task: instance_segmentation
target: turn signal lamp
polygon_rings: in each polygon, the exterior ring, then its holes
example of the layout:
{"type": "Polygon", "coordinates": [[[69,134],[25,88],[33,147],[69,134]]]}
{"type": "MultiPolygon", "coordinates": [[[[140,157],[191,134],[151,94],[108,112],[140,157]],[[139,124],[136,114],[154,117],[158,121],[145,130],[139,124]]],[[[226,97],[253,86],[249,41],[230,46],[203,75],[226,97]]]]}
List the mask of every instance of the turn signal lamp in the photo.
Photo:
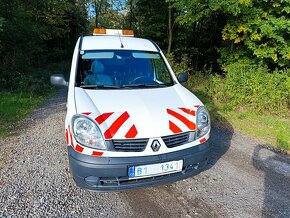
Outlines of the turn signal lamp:
{"type": "Polygon", "coordinates": [[[94,28],[93,35],[117,35],[121,36],[119,35],[126,36],[134,36],[134,31],[132,30],[126,30],[110,29],[106,29],[94,28]]]}

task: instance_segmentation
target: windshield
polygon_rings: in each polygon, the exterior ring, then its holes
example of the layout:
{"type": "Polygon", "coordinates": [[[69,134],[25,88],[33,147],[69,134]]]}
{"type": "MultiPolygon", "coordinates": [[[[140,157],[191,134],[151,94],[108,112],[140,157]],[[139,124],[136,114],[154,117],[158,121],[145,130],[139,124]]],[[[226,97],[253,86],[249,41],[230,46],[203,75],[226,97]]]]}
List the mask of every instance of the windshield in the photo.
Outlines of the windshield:
{"type": "Polygon", "coordinates": [[[155,52],[131,51],[121,50],[107,50],[105,51],[80,51],[80,55],[78,67],[77,82],[77,86],[85,88],[129,88],[164,87],[173,85],[173,80],[160,54],[155,52]]]}

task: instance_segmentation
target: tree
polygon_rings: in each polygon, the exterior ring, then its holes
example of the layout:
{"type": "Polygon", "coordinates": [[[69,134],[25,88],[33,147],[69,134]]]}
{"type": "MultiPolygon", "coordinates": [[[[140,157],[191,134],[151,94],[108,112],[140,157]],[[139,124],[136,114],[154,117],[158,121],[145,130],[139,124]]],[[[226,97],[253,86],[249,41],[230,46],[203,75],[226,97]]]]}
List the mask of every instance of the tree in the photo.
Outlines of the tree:
{"type": "Polygon", "coordinates": [[[233,61],[237,61],[237,58],[245,58],[245,54],[256,62],[256,63],[265,64],[272,69],[290,66],[290,15],[289,17],[290,9],[290,0],[271,1],[269,0],[264,0],[264,2],[256,1],[250,1],[250,3],[247,10],[243,10],[236,16],[231,17],[222,32],[222,36],[225,41],[232,41],[236,55],[234,57],[233,61]],[[237,51],[237,49],[243,50],[243,53],[237,51]],[[238,17],[239,15],[240,19],[233,19],[238,17]]]}
{"type": "Polygon", "coordinates": [[[3,31],[2,27],[4,22],[4,18],[2,17],[0,17],[0,31],[3,31]]]}
{"type": "Polygon", "coordinates": [[[54,0],[38,0],[34,1],[30,0],[23,1],[19,0],[0,0],[0,23],[2,31],[0,31],[0,39],[1,43],[0,50],[0,88],[16,89],[28,76],[33,67],[41,66],[50,61],[58,61],[66,59],[67,53],[71,54],[77,37],[86,31],[87,23],[86,0],[66,0],[62,1],[54,0]],[[3,24],[3,17],[5,21],[3,24]]]}
{"type": "Polygon", "coordinates": [[[171,52],[173,37],[174,22],[173,19],[173,8],[170,2],[169,1],[168,10],[168,45],[167,52],[168,54],[171,53],[171,52]]]}
{"type": "Polygon", "coordinates": [[[174,5],[178,10],[183,11],[177,19],[180,25],[191,26],[204,20],[218,15],[216,22],[226,17],[226,22],[222,28],[221,34],[223,41],[223,45],[218,46],[218,50],[221,55],[220,63],[225,64],[233,63],[240,61],[250,64],[261,64],[270,67],[271,69],[285,67],[289,67],[290,53],[290,34],[289,36],[290,24],[289,16],[290,10],[290,0],[276,0],[278,1],[266,0],[261,1],[255,0],[215,0],[206,2],[199,0],[175,0],[174,5]]]}
{"type": "Polygon", "coordinates": [[[142,0],[136,0],[134,3],[134,13],[136,21],[135,25],[135,29],[137,36],[141,36],[152,40],[156,42],[162,49],[166,49],[168,44],[167,38],[168,34],[167,35],[168,19],[168,14],[163,12],[168,11],[168,4],[163,0],[150,1],[142,0]]]}

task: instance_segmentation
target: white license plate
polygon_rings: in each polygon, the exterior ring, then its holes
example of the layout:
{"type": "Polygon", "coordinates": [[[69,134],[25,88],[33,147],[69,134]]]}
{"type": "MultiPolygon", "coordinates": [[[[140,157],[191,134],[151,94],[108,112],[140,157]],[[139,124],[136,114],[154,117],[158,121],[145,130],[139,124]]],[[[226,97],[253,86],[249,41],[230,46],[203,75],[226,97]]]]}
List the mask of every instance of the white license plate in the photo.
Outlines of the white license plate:
{"type": "Polygon", "coordinates": [[[139,178],[150,177],[160,175],[173,173],[182,171],[183,164],[183,160],[179,160],[177,161],[173,161],[162,163],[146,165],[139,166],[135,166],[129,167],[128,173],[129,175],[129,179],[139,178]]]}

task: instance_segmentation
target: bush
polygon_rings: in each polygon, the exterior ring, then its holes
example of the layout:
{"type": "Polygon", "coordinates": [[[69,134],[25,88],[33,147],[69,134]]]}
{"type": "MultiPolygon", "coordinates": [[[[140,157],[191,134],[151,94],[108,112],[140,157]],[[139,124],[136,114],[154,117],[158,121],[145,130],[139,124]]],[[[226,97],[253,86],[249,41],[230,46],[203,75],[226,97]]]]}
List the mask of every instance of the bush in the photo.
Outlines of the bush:
{"type": "Polygon", "coordinates": [[[186,55],[181,56],[179,63],[178,61],[177,61],[172,53],[168,53],[170,54],[166,54],[166,57],[171,67],[175,74],[176,75],[177,75],[181,72],[186,72],[190,74],[192,73],[192,69],[190,65],[190,60],[189,56],[185,54],[186,55]]]}
{"type": "Polygon", "coordinates": [[[216,104],[220,105],[224,105],[223,109],[230,110],[234,109],[255,111],[260,112],[268,112],[272,114],[285,114],[289,110],[290,104],[290,73],[289,69],[282,71],[269,72],[268,68],[253,66],[235,63],[224,67],[224,69],[227,73],[225,78],[215,75],[209,77],[209,82],[207,86],[207,90],[210,96],[212,96],[216,104]]]}

